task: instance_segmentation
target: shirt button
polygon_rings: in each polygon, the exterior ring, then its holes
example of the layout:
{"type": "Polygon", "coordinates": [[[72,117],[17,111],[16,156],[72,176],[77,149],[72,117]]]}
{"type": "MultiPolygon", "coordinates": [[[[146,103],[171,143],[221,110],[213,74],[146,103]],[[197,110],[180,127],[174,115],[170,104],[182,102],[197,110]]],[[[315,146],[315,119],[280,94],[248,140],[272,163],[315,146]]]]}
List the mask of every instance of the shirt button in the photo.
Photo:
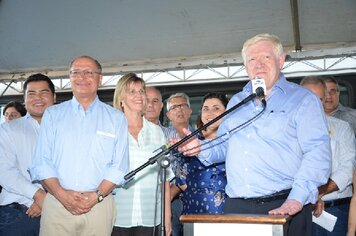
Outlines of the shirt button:
{"type": "Polygon", "coordinates": [[[248,170],[248,168],[245,168],[245,172],[249,171],[248,170]]]}
{"type": "Polygon", "coordinates": [[[248,153],[248,151],[244,151],[244,154],[247,155],[248,153]]]}

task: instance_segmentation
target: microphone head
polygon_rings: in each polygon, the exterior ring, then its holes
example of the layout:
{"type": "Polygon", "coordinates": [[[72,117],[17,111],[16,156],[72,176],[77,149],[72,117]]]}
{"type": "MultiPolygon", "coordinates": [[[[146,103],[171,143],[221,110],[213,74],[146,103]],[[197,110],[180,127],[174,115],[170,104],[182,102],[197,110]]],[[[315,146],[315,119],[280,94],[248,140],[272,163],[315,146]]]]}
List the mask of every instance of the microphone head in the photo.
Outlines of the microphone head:
{"type": "Polygon", "coordinates": [[[262,87],[258,87],[255,92],[258,98],[259,97],[260,99],[264,99],[265,97],[264,89],[262,87]]]}
{"type": "Polygon", "coordinates": [[[252,84],[252,89],[253,93],[255,93],[258,98],[262,100],[263,99],[265,98],[265,94],[266,88],[265,80],[261,78],[257,77],[255,77],[255,78],[251,80],[252,84]]]}

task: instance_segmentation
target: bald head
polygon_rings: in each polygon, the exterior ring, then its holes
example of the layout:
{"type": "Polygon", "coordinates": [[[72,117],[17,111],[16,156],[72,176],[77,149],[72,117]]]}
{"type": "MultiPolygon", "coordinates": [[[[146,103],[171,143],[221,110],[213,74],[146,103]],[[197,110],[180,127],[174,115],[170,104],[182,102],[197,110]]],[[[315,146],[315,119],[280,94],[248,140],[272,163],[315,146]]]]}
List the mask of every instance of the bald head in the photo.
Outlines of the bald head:
{"type": "Polygon", "coordinates": [[[145,114],[144,113],[145,118],[153,123],[158,124],[159,124],[159,118],[161,111],[163,107],[162,97],[160,92],[157,88],[153,87],[146,87],[147,104],[145,114]]]}

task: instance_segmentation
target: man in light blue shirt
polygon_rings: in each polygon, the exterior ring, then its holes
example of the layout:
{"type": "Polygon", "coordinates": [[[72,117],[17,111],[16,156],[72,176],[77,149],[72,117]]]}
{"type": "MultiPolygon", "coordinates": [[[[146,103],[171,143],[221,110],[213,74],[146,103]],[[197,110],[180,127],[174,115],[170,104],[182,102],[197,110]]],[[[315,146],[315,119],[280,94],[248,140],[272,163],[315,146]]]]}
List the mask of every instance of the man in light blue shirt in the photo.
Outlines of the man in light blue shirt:
{"type": "Polygon", "coordinates": [[[88,56],[80,56],[72,61],[70,65],[70,80],[74,97],[66,102],[53,106],[45,112],[32,166],[30,170],[33,180],[40,180],[49,193],[45,199],[41,221],[40,235],[65,235],[77,233],[81,235],[110,235],[114,224],[115,208],[115,203],[111,193],[116,185],[121,185],[124,181],[124,176],[128,171],[128,129],[126,120],[123,113],[100,101],[97,95],[97,91],[102,79],[102,68],[98,61],[88,56]]]}
{"type": "MultiPolygon", "coordinates": [[[[293,216],[290,221],[288,229],[288,235],[311,235],[311,208],[310,203],[315,203],[318,197],[318,187],[326,183],[330,174],[331,156],[329,137],[323,109],[318,98],[299,85],[288,82],[280,71],[285,61],[285,56],[282,46],[278,37],[267,34],[262,34],[245,41],[242,51],[242,55],[249,79],[257,77],[264,79],[266,86],[266,95],[267,107],[260,117],[243,128],[229,134],[227,141],[220,145],[209,144],[212,148],[199,152],[200,148],[190,149],[200,143],[195,139],[179,149],[186,155],[195,155],[199,153],[199,159],[207,164],[226,161],[227,182],[226,191],[228,198],[225,205],[224,213],[273,214],[287,214],[293,216]]],[[[227,132],[258,114],[263,108],[261,102],[256,99],[247,103],[234,112],[227,116],[219,127],[218,136],[227,132]]],[[[228,108],[234,106],[253,92],[250,81],[242,90],[231,98],[228,108]]]]}
{"type": "Polygon", "coordinates": [[[55,88],[50,78],[42,74],[35,74],[28,77],[23,86],[25,106],[27,110],[27,115],[18,119],[3,123],[0,127],[0,184],[3,188],[0,195],[0,235],[4,236],[23,235],[31,235],[36,236],[39,234],[40,222],[40,218],[43,202],[46,194],[39,183],[32,183],[28,169],[31,164],[35,147],[39,132],[42,115],[47,107],[53,105],[55,98],[55,88]]]}

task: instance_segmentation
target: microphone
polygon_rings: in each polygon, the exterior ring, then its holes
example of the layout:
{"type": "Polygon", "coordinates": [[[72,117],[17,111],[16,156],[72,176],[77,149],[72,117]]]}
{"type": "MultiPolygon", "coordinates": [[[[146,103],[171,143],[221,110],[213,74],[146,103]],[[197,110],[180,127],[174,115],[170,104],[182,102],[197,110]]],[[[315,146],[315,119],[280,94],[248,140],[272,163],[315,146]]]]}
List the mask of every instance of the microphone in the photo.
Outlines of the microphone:
{"type": "Polygon", "coordinates": [[[265,100],[265,95],[266,87],[265,80],[261,78],[257,77],[255,77],[255,78],[251,80],[252,84],[252,90],[261,101],[265,100]]]}

